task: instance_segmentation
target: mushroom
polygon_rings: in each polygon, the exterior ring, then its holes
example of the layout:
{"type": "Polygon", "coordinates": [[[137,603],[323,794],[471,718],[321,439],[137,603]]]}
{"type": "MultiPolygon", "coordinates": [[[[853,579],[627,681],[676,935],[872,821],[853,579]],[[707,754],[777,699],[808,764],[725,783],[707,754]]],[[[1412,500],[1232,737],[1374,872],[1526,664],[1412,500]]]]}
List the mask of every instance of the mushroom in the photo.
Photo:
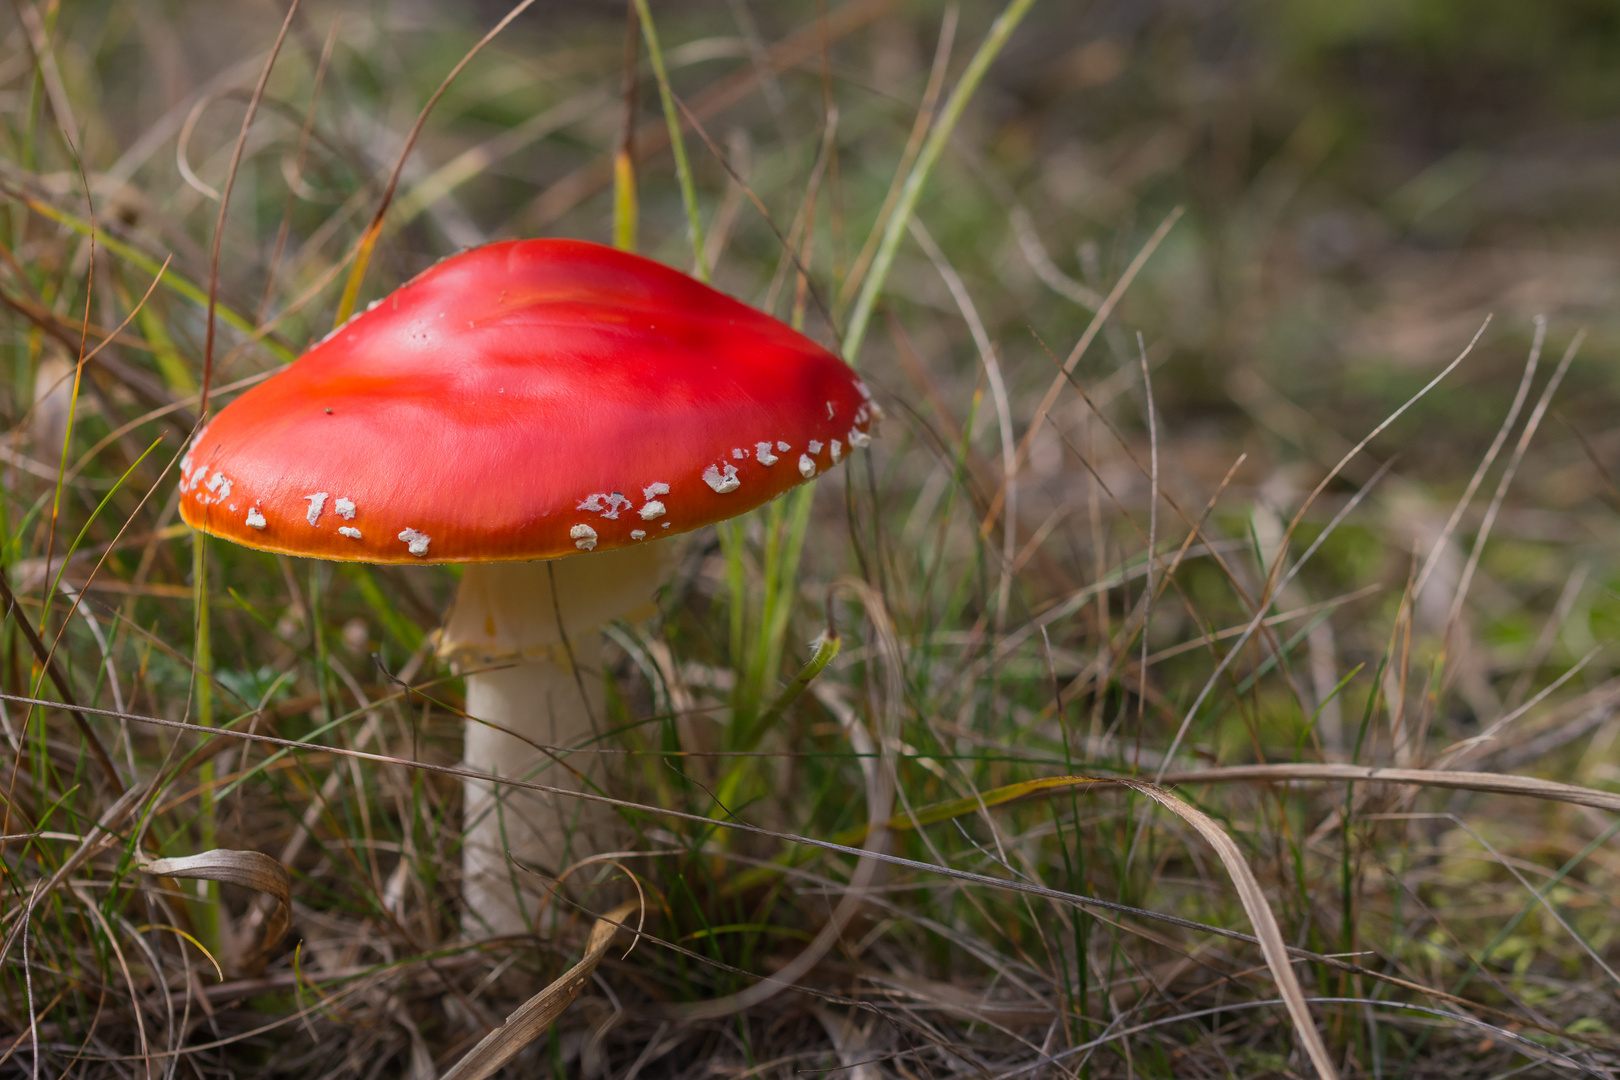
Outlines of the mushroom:
{"type": "MultiPolygon", "coordinates": [[[[464,757],[469,770],[578,789],[572,770],[599,781],[600,756],[570,753],[602,733],[601,625],[646,614],[660,577],[660,539],[741,514],[834,466],[849,449],[865,445],[879,412],[864,385],[839,358],[778,321],[655,261],[589,242],[539,239],[490,244],[443,260],[344,324],[288,367],[237,398],[199,432],[181,463],[181,512],[190,526],[248,547],[303,557],[384,564],[465,563],[457,598],[440,637],[439,649],[467,678],[467,722],[464,757]],[[555,753],[571,770],[548,767],[555,753]]],[[[508,933],[524,930],[534,914],[535,876],[514,872],[507,855],[551,873],[612,843],[614,819],[604,805],[469,779],[465,784],[463,882],[466,928],[508,933]]]]}

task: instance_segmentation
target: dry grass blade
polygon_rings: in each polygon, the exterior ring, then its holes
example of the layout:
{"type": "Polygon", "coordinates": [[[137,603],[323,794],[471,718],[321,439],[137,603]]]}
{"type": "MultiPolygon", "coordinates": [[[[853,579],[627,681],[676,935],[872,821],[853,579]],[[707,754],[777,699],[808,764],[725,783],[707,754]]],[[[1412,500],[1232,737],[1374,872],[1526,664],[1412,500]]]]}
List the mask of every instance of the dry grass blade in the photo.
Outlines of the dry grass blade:
{"type": "Polygon", "coordinates": [[[843,337],[842,351],[847,363],[855,364],[876,301],[883,288],[902,235],[906,231],[924,188],[967,104],[974,96],[985,74],[1032,5],[1033,0],[1010,0],[997,17],[943,105],[906,178],[893,212],[886,222],[867,277],[857,298],[843,337]]]}
{"type": "Polygon", "coordinates": [[[36,5],[32,3],[23,3],[19,0],[14,6],[26,32],[26,40],[35,59],[41,82],[63,134],[70,146],[77,147],[81,142],[80,132],[64,81],[49,39],[49,32],[36,5]]]}
{"type": "Polygon", "coordinates": [[[1445,551],[1448,543],[1482,482],[1505,444],[1531,389],[1539,363],[1546,332],[1546,321],[1544,317],[1537,317],[1532,344],[1516,395],[1493,440],[1454,507],[1450,516],[1433,544],[1413,587],[1414,596],[1420,595],[1431,574],[1445,551]]]}
{"type": "Polygon", "coordinates": [[[1257,936],[1260,946],[1297,1033],[1319,1076],[1325,1078],[1336,1078],[1338,1073],[1311,1015],[1305,996],[1291,965],[1288,948],[1262,889],[1237,844],[1212,818],[1162,788],[1144,782],[1121,779],[1115,782],[1139,792],[1176,814],[1198,831],[1213,847],[1227,869],[1257,936]]]}
{"type": "MultiPolygon", "coordinates": [[[[1408,769],[1338,764],[1282,763],[1220,767],[1165,775],[1164,785],[1319,780],[1402,784],[1517,795],[1620,812],[1620,795],[1580,786],[1506,774],[1425,769],[1408,769]]],[[[882,825],[893,832],[914,829],[974,812],[1072,788],[1114,783],[1117,778],[1091,775],[1070,775],[1038,778],[981,791],[971,796],[920,807],[910,814],[895,815],[882,825]]],[[[860,843],[869,830],[864,826],[836,835],[835,841],[845,844],[860,843]]]]}
{"type": "Polygon", "coordinates": [[[0,922],[10,921],[11,925],[0,945],[0,965],[4,962],[18,935],[26,930],[31,914],[43,898],[69,878],[95,855],[119,840],[117,832],[134,810],[143,804],[150,790],[149,784],[140,784],[127,790],[104,811],[92,829],[49,878],[35,885],[21,908],[13,906],[0,918],[0,922]]]}
{"type": "Polygon", "coordinates": [[[299,6],[299,0],[294,0],[289,6],[281,28],[264,66],[245,115],[231,157],[224,186],[219,196],[219,208],[214,230],[211,250],[203,357],[203,368],[199,398],[199,414],[206,417],[212,377],[219,285],[219,267],[223,240],[231,194],[242,159],[247,137],[270,76],[299,6]]]}
{"type": "MultiPolygon", "coordinates": [[[[1081,337],[1063,362],[1061,368],[1036,408],[1016,454],[1015,470],[1022,469],[1029,456],[1036,434],[1056,403],[1064,383],[1070,376],[1090,345],[1106,324],[1114,309],[1184,212],[1184,207],[1177,206],[1167,215],[1139,250],[1095,313],[1081,337]]],[[[1007,495],[1004,483],[992,499],[983,521],[992,521],[999,513],[1007,495]]]]}
{"type": "Polygon", "coordinates": [[[1476,534],[1469,558],[1455,592],[1447,622],[1448,629],[1457,623],[1486,544],[1510,487],[1557,391],[1575,358],[1585,338],[1584,330],[1576,333],[1567,346],[1564,354],[1521,431],[1519,440],[1501,476],[1495,493],[1476,534]]]}
{"type": "Polygon", "coordinates": [[[875,255],[884,230],[899,198],[905,181],[928,132],[939,96],[942,90],[956,31],[959,9],[955,4],[947,7],[943,17],[929,78],[908,139],[873,227],[838,294],[837,303],[840,308],[854,297],[875,255]]]}
{"type": "Polygon", "coordinates": [[[341,297],[335,323],[340,326],[353,312],[364,276],[406,163],[427,120],[450,85],[474,57],[532,4],[534,0],[521,0],[465,54],[443,79],[419,113],[407,136],[387,181],[377,209],[358,245],[355,259],[341,297]]]}
{"type": "Polygon", "coordinates": [[[509,1015],[503,1025],[485,1037],[442,1076],[441,1080],[482,1080],[496,1072],[527,1046],[542,1035],[585,986],[618,930],[639,905],[637,901],[627,901],[596,920],[589,935],[584,956],[572,967],[509,1015]]]}
{"type": "Polygon", "coordinates": [[[1334,764],[1283,763],[1233,766],[1167,774],[1161,779],[1164,784],[1181,784],[1255,781],[1322,780],[1402,784],[1517,795],[1620,812],[1620,795],[1582,786],[1508,774],[1334,764]]]}
{"type": "Polygon", "coordinates": [[[149,875],[202,880],[245,887],[270,896],[277,902],[276,912],[265,922],[265,929],[259,945],[244,956],[237,966],[242,975],[257,975],[290,926],[291,878],[280,862],[260,852],[225,849],[215,849],[188,856],[156,859],[142,865],[141,870],[149,875]]]}
{"type": "MultiPolygon", "coordinates": [[[[1461,352],[1448,364],[1352,447],[1320,481],[1302,503],[1285,530],[1265,580],[1255,615],[1237,644],[1231,649],[1209,678],[1187,711],[1164,757],[1156,782],[1163,782],[1167,770],[1199,711],[1229,664],[1240,654],[1250,635],[1261,627],[1271,600],[1297,576],[1325,537],[1319,536],[1301,558],[1285,571],[1286,554],[1293,535],[1311,506],[1334,479],[1380,434],[1436,387],[1472,353],[1490,323],[1488,316],[1461,352]]],[[[1361,490],[1366,491],[1384,475],[1387,464],[1361,490]]],[[[1338,517],[1349,511],[1347,506],[1338,517]]]]}
{"type": "Polygon", "coordinates": [[[76,707],[76,700],[70,685],[37,632],[18,603],[4,575],[0,575],[0,617],[13,616],[19,629],[44,670],[67,703],[64,707],[69,711],[85,743],[115,794],[123,796],[125,788],[110,757],[82,711],[76,707]]]}
{"type": "MultiPolygon", "coordinates": [[[[1302,503],[1285,530],[1283,539],[1267,577],[1265,593],[1267,597],[1282,588],[1286,581],[1278,583],[1277,579],[1282,570],[1288,543],[1311,507],[1334,480],[1368,445],[1444,380],[1470,355],[1483,336],[1491,321],[1491,316],[1487,315],[1468,343],[1456,357],[1401,405],[1382,420],[1365,436],[1344,454],[1335,466],[1320,480],[1302,503]]],[[[1290,577],[1299,571],[1300,561],[1288,573],[1290,577]]]]}
{"type": "MultiPolygon", "coordinates": [[[[782,73],[807,60],[826,42],[838,41],[886,14],[899,5],[899,0],[852,0],[829,14],[820,25],[813,23],[788,35],[766,50],[764,71],[782,73]]],[[[528,228],[538,230],[564,214],[612,180],[614,154],[610,153],[598,156],[550,185],[518,216],[528,228]]],[[[748,98],[761,84],[761,67],[754,65],[721,79],[690,99],[690,115],[705,121],[748,98]]],[[[641,163],[669,147],[667,125],[661,120],[644,123],[635,133],[633,154],[641,163]]]]}

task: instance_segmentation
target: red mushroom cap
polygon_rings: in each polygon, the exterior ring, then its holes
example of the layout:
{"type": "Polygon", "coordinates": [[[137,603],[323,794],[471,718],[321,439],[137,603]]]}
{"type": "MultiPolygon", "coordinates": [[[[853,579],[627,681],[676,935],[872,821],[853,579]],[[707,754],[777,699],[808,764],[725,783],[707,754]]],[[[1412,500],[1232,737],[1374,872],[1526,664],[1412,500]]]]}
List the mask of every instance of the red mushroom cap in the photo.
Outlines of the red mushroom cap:
{"type": "Polygon", "coordinates": [[[238,397],[199,432],[181,463],[181,513],[187,524],[251,548],[333,560],[387,563],[542,559],[631,545],[738,516],[836,464],[848,449],[865,444],[876,411],[862,382],[836,356],[778,321],[657,262],[590,242],[542,239],[492,244],[446,259],[358,315],[285,369],[238,397]]]}

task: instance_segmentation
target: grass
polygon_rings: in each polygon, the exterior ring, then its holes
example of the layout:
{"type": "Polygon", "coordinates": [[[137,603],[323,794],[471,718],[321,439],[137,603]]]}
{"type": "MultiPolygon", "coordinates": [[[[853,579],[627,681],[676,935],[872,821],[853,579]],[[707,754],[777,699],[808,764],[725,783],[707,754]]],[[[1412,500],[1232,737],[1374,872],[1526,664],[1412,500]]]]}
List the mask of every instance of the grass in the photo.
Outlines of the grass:
{"type": "Polygon", "coordinates": [[[1331,19],[1304,2],[1196,16],[1105,5],[1078,19],[1061,4],[649,4],[635,18],[536,4],[474,50],[508,11],[298,9],[271,60],[286,8],[21,4],[0,58],[4,582],[0,712],[0,1071],[17,1075],[431,1076],[516,1054],[512,1075],[653,1076],[1614,1075],[1620,1068],[1615,633],[1620,619],[1609,214],[1593,117],[1608,115],[1603,28],[1570,13],[1481,19],[1457,5],[1331,19]],[[299,353],[343,316],[462,244],[541,232],[635,245],[843,348],[888,413],[880,438],[819,483],[727,525],[682,537],[656,619],[608,629],[608,735],[573,753],[605,755],[624,850],[575,867],[540,920],[547,938],[467,939],[459,931],[461,685],[432,652],[456,571],[307,563],[199,540],[176,521],[173,466],[198,417],[299,353]],[[595,919],[631,899],[636,942],[595,919]]]}

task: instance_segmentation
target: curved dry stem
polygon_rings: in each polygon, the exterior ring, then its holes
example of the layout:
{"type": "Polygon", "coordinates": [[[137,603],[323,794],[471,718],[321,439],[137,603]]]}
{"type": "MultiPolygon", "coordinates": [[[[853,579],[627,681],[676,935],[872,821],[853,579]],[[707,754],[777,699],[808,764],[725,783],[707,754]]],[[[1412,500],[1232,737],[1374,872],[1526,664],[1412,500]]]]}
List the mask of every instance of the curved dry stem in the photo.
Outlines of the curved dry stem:
{"type": "Polygon", "coordinates": [[[581,992],[625,920],[640,907],[639,901],[627,901],[596,920],[589,935],[584,956],[557,979],[510,1014],[502,1026],[488,1034],[443,1075],[441,1080],[483,1080],[497,1071],[531,1043],[545,1033],[552,1023],[581,992]]]}

